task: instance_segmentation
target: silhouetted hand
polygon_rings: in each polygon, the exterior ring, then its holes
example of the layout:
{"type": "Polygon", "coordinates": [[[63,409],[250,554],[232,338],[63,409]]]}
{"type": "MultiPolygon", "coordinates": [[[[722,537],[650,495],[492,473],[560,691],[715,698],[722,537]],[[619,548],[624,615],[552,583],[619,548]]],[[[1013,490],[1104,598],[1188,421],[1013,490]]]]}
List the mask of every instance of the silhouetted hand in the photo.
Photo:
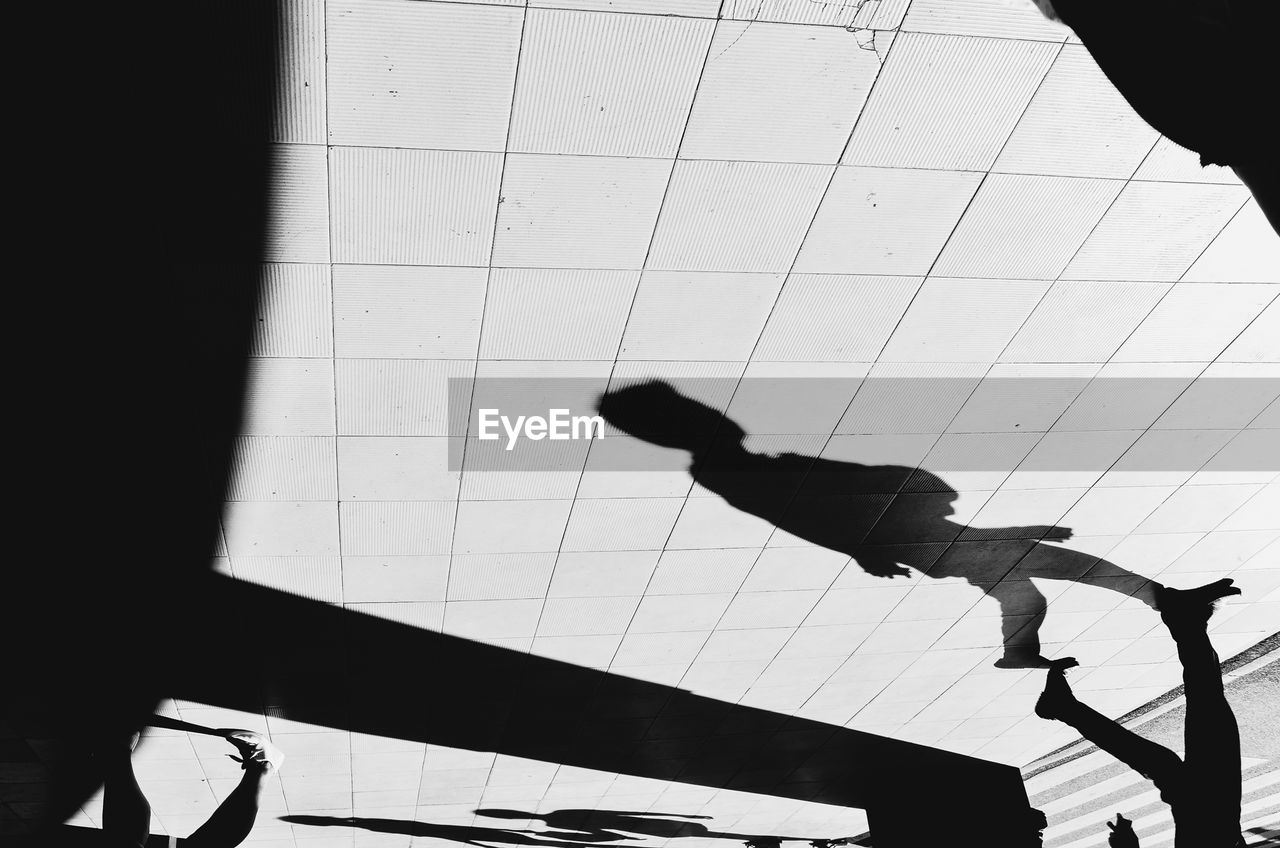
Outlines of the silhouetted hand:
{"type": "Polygon", "coordinates": [[[911,572],[894,560],[881,554],[873,553],[869,550],[864,550],[854,555],[854,559],[865,572],[873,576],[892,578],[899,575],[910,577],[911,572]]]}
{"type": "Polygon", "coordinates": [[[1111,848],[1139,848],[1139,843],[1131,821],[1127,819],[1121,814],[1117,814],[1117,819],[1115,823],[1107,822],[1110,832],[1108,839],[1108,843],[1111,848]]]}
{"type": "Polygon", "coordinates": [[[859,563],[867,573],[878,578],[887,578],[891,580],[900,574],[906,578],[911,577],[911,571],[893,561],[883,561],[871,560],[863,562],[859,560],[859,563]]]}
{"type": "Polygon", "coordinates": [[[1064,541],[1073,538],[1073,531],[1071,528],[1055,526],[1040,526],[1029,528],[1034,531],[1043,531],[1037,534],[1042,535],[1042,541],[1064,541]]]}

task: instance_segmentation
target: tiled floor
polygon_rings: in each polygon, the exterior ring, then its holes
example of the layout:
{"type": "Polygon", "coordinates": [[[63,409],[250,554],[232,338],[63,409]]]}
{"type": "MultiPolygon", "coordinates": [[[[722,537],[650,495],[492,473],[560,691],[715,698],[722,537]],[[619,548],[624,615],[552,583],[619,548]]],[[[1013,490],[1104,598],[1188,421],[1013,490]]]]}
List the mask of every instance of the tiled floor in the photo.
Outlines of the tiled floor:
{"type": "MultiPolygon", "coordinates": [[[[1067,29],[1042,20],[1031,4],[985,0],[886,0],[880,3],[524,0],[288,0],[273,172],[275,204],[246,420],[216,565],[232,577],[445,633],[1021,767],[1075,738],[1031,713],[1043,672],[1001,668],[1001,595],[1010,622],[1032,586],[1048,599],[1043,651],[1081,659],[1074,681],[1098,709],[1117,716],[1169,690],[1180,676],[1170,642],[1141,596],[1144,577],[1183,587],[1230,575],[1244,591],[1213,618],[1214,645],[1227,658],[1280,628],[1280,346],[1280,241],[1229,169],[1205,168],[1136,118],[1067,29]],[[506,470],[473,439],[452,466],[448,378],[580,379],[584,398],[627,379],[662,378],[742,424],[755,451],[929,469],[954,495],[900,479],[856,515],[910,572],[890,581],[693,483],[684,452],[619,437],[566,449],[553,467],[506,470]],[[918,517],[954,499],[949,522],[925,528],[918,517]],[[1073,528],[1071,540],[1040,542],[1048,525],[1073,528]]],[[[163,711],[196,724],[263,729],[290,756],[251,839],[259,846],[457,845],[463,827],[547,830],[552,811],[595,809],[691,817],[714,833],[836,838],[866,831],[862,811],[436,747],[171,700],[163,711]],[[431,825],[415,836],[280,822],[279,814],[411,819],[431,825]],[[476,809],[525,810],[513,823],[476,809]]],[[[189,833],[234,786],[238,771],[217,739],[156,730],[135,758],[161,830],[189,833]]],[[[693,829],[643,840],[701,848],[730,840],[693,829]]],[[[98,801],[81,818],[100,824],[98,801]]]]}

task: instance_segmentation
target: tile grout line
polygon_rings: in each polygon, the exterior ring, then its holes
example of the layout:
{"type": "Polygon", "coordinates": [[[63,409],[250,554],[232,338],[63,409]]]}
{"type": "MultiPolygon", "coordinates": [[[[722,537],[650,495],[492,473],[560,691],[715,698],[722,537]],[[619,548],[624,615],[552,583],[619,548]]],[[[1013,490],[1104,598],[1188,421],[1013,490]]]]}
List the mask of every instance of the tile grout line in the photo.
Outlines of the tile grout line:
{"type": "MultiPolygon", "coordinates": [[[[339,581],[339,608],[346,610],[345,579],[345,558],[343,548],[343,519],[339,440],[341,433],[338,390],[337,301],[334,268],[334,205],[333,188],[334,161],[330,135],[330,62],[329,51],[330,37],[329,16],[331,0],[324,0],[319,4],[323,44],[323,78],[322,131],[325,148],[327,266],[330,330],[330,358],[334,404],[333,408],[334,438],[333,444],[336,528],[339,581]]],[[[348,770],[350,805],[354,816],[355,798],[354,765],[349,761],[348,770]]],[[[345,732],[348,755],[353,757],[352,733],[349,729],[345,732]]],[[[344,648],[343,665],[345,670],[348,655],[344,638],[342,642],[344,648]]],[[[296,845],[296,836],[291,825],[290,835],[296,845]]],[[[285,792],[284,783],[280,781],[281,793],[285,792]]],[[[285,805],[289,810],[289,802],[286,794],[285,805]]]]}
{"type": "MultiPolygon", "coordinates": [[[[1018,126],[1029,110],[1033,101],[1043,86],[1045,81],[1051,73],[1054,66],[1065,48],[1066,41],[1064,35],[1064,40],[1059,45],[1058,50],[1045,66],[1045,70],[1035,88],[1028,97],[1022,111],[1010,127],[1009,132],[1000,148],[992,158],[990,164],[983,174],[973,193],[956,219],[956,221],[947,237],[942,243],[937,253],[934,257],[915,292],[905,306],[899,316],[897,321],[885,340],[876,356],[876,364],[889,364],[880,362],[880,358],[888,347],[890,342],[901,326],[912,306],[931,278],[935,268],[945,253],[948,245],[955,236],[963,221],[979,195],[991,174],[991,170],[995,165],[1004,149],[1016,131],[1018,126]]],[[[950,421],[936,440],[933,445],[924,455],[922,462],[927,461],[928,458],[943,440],[950,426],[969,402],[995,366],[993,361],[987,368],[982,377],[978,379],[968,396],[957,408],[950,421]]],[[[886,505],[880,516],[868,531],[867,536],[874,532],[875,527],[892,506],[910,480],[909,476],[899,487],[897,491],[886,505]]],[[[889,610],[879,623],[885,623],[893,613],[909,596],[916,585],[923,585],[918,583],[910,588],[893,608],[889,610]]],[[[929,568],[932,568],[945,557],[958,540],[958,536],[949,542],[947,547],[942,552],[940,556],[929,568]]],[[[849,721],[853,720],[866,705],[856,711],[849,721]]],[[[844,664],[848,662],[848,657],[845,662],[840,665],[832,674],[833,677],[844,664]]],[[[974,604],[975,608],[982,598],[978,598],[974,604]]],[[[874,364],[868,373],[870,377],[871,370],[875,369],[874,364]]],[[[941,639],[947,631],[946,631],[937,638],[941,639]]],[[[834,436],[834,430],[832,436],[828,440],[828,444],[834,436]]],[[[898,39],[895,38],[894,45],[898,44],[898,39]]],[[[1016,568],[1016,561],[1011,568],[1016,568]]],[[[826,451],[826,444],[822,450],[826,451]]],[[[874,630],[867,638],[874,634],[874,630]]],[[[1030,316],[1030,310],[1027,315],[1030,316]]],[[[1013,335],[1017,334],[1016,330],[1013,335]]]]}
{"type": "MultiPolygon", "coordinates": [[[[1238,179],[1179,179],[1131,176],[1125,177],[1098,175],[1087,176],[1057,171],[1023,171],[999,169],[994,164],[988,168],[932,167],[916,165],[851,164],[838,161],[841,167],[887,170],[981,174],[989,173],[1004,176],[1036,177],[1056,180],[1086,182],[1112,182],[1195,186],[1244,187],[1238,179]]],[[[531,150],[499,150],[480,148],[383,145],[351,142],[345,143],[321,144],[309,142],[288,141],[272,143],[278,146],[290,148],[310,148],[326,146],[333,149],[378,151],[389,150],[413,152],[470,154],[480,156],[494,156],[505,153],[528,157],[631,160],[654,162],[674,161],[666,156],[623,155],[608,153],[569,152],[555,152],[531,150]]],[[[737,164],[830,166],[830,161],[798,161],[794,159],[762,159],[722,158],[711,156],[685,156],[678,160],[687,162],[737,164]]],[[[437,2],[453,2],[453,0],[433,0],[437,2]]],[[[898,32],[895,30],[881,30],[885,32],[898,32]]],[[[362,262],[354,264],[380,264],[362,262]]]]}
{"type": "MultiPolygon", "coordinates": [[[[461,512],[462,498],[466,475],[466,453],[471,413],[479,378],[479,356],[484,335],[484,314],[487,310],[489,291],[493,276],[493,259],[495,255],[503,202],[507,164],[517,101],[521,66],[524,59],[523,53],[530,11],[527,1],[522,6],[520,31],[513,74],[511,99],[507,119],[506,136],[498,182],[498,197],[494,207],[493,228],[489,249],[484,297],[481,308],[480,325],[477,334],[477,355],[472,367],[471,390],[462,435],[462,450],[459,461],[459,477],[449,549],[441,621],[441,632],[447,632],[449,613],[448,599],[453,576],[453,559],[456,553],[458,519],[461,512]]],[[[495,752],[484,783],[484,790],[488,788],[500,755],[495,752]]],[[[425,749],[424,763],[419,782],[419,798],[421,794],[421,776],[425,771],[425,749]]],[[[472,824],[478,814],[472,814],[472,824]]]]}
{"type": "MultiPolygon", "coordinates": [[[[638,276],[636,288],[623,323],[609,376],[606,382],[606,394],[614,387],[620,363],[626,361],[621,358],[632,316],[657,238],[663,211],[666,207],[673,185],[677,179],[676,172],[680,159],[680,153],[684,144],[711,57],[711,53],[720,29],[720,18],[712,26],[697,79],[695,83],[686,116],[673,155],[672,164],[638,276]]],[[[643,603],[643,599],[660,565],[662,556],[661,551],[641,593],[641,599],[632,612],[618,645],[605,668],[612,668],[643,603]]],[[[679,522],[688,496],[687,492],[660,550],[664,551],[679,522]]],[[[688,492],[692,491],[692,480],[688,492]]]]}
{"type": "MultiPolygon", "coordinates": [[[[449,590],[453,577],[453,559],[456,553],[458,522],[461,511],[466,474],[466,459],[471,408],[474,404],[479,378],[480,352],[484,336],[484,319],[487,308],[494,267],[492,263],[496,250],[498,225],[501,215],[508,154],[505,148],[509,148],[514,122],[524,45],[528,24],[529,9],[527,4],[522,6],[521,25],[513,77],[511,100],[507,118],[506,137],[497,188],[498,197],[494,207],[493,228],[489,249],[484,296],[481,303],[480,320],[476,338],[476,355],[474,359],[460,360],[471,363],[471,378],[466,420],[461,434],[462,442],[458,473],[459,478],[449,545],[447,553],[449,558],[445,582],[445,594],[441,622],[441,632],[447,632],[449,590]]],[[[446,421],[446,433],[451,422],[446,421]]]]}
{"type": "MultiPolygon", "coordinates": [[[[876,74],[869,87],[840,152],[831,166],[831,171],[823,191],[815,205],[813,213],[804,233],[797,244],[788,269],[783,276],[781,284],[768,313],[761,324],[761,328],[751,349],[747,356],[732,392],[726,401],[722,414],[726,419],[741,386],[742,381],[746,379],[746,374],[751,368],[752,359],[766,333],[769,322],[783,296],[787,283],[793,275],[804,246],[821,211],[822,207],[839,172],[840,164],[844,159],[855,135],[857,127],[870,104],[875,91],[876,85],[880,80],[894,48],[899,42],[899,38],[895,37],[887,50],[884,58],[879,61],[876,74]]],[[[702,647],[695,656],[695,661],[712,637],[746,584],[768,547],[768,540],[778,528],[776,526],[766,539],[755,559],[734,592],[732,597],[707,635],[702,647]]],[[[819,451],[819,455],[815,456],[802,476],[796,491],[788,501],[780,515],[784,515],[790,508],[808,476],[809,471],[820,455],[819,451]]],[[[791,637],[788,638],[769,661],[756,679],[760,677],[777,658],[790,642],[791,637]]],[[[796,627],[792,635],[797,632],[804,621],[822,599],[817,598],[810,610],[796,627]]],[[[862,385],[861,380],[854,393],[855,398],[862,385]]],[[[714,434],[708,452],[714,448],[714,434]]],[[[846,407],[846,412],[853,402],[852,396],[846,407]]],[[[839,573],[832,580],[832,585],[838,579],[839,573]]],[[[681,678],[681,683],[688,672],[688,668],[681,678]]],[[[836,420],[835,427],[839,427],[839,420],[836,420]]],[[[680,514],[684,513],[681,507],[680,514]]],[[[677,515],[677,524],[680,519],[677,515]]],[[[749,694],[750,687],[746,690],[749,694]]]]}

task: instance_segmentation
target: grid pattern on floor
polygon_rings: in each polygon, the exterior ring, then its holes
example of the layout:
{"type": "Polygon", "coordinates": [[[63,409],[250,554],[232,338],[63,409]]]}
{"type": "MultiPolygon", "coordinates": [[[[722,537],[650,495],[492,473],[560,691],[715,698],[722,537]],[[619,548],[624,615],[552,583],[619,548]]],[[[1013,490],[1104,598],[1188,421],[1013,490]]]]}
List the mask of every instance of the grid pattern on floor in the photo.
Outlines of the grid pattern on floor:
{"type": "MultiPolygon", "coordinates": [[[[996,602],[959,578],[886,580],[725,504],[682,474],[592,472],[588,450],[574,469],[534,476],[448,469],[444,411],[448,376],[667,378],[691,393],[756,377],[954,376],[975,381],[933,433],[838,427],[855,398],[840,399],[825,435],[770,440],[768,450],[930,467],[959,492],[955,519],[979,528],[1055,524],[1074,528],[1066,547],[1178,587],[1229,574],[1245,590],[1213,619],[1214,642],[1225,657],[1258,641],[1280,624],[1280,484],[1274,471],[1221,470],[1214,457],[1275,447],[1280,402],[1224,405],[1183,390],[1128,410],[1123,424],[1087,418],[1084,389],[1015,420],[994,414],[978,383],[1003,377],[1270,378],[1280,376],[1280,243],[1238,179],[1160,137],[1132,112],[1070,32],[1014,0],[898,0],[826,4],[795,0],[328,0],[286,0],[272,172],[272,218],[239,469],[224,515],[217,566],[234,577],[419,626],[757,706],[1022,766],[1072,738],[1030,712],[1042,674],[991,667],[1001,649],[996,602]],[[1123,460],[1198,430],[1214,432],[1198,467],[1143,475],[1125,471],[1123,460]],[[1022,451],[1008,472],[944,473],[945,457],[1000,445],[1022,451]],[[1097,456],[1092,472],[1037,472],[1043,455],[1088,450],[1097,456]]],[[[377,834],[281,824],[274,812],[377,816],[465,826],[529,826],[477,818],[475,808],[633,810],[713,817],[716,831],[837,837],[864,829],[862,813],[435,748],[173,702],[165,709],[194,723],[268,729],[291,757],[252,840],[259,845],[452,844],[447,837],[377,834]]],[[[1075,680],[1098,709],[1118,715],[1168,690],[1179,678],[1171,644],[1130,583],[1037,579],[1051,605],[1043,633],[1047,654],[1074,653],[1088,669],[1075,680]]],[[[159,828],[189,833],[237,776],[216,740],[157,732],[137,755],[159,828]]],[[[920,544],[925,554],[993,543],[949,537],[920,544]]],[[[734,410],[735,391],[700,400],[734,410]]]]}

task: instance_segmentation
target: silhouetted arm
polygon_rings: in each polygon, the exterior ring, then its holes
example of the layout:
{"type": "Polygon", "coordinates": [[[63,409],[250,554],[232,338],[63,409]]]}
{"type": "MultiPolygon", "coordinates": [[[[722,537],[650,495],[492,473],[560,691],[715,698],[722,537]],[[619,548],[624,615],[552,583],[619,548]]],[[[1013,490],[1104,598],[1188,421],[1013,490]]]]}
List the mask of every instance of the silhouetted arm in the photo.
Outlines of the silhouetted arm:
{"type": "Polygon", "coordinates": [[[1046,541],[1058,541],[1070,539],[1073,535],[1073,529],[1064,527],[1043,525],[1033,525],[1017,528],[1019,532],[1019,538],[1042,538],[1046,541]]]}

